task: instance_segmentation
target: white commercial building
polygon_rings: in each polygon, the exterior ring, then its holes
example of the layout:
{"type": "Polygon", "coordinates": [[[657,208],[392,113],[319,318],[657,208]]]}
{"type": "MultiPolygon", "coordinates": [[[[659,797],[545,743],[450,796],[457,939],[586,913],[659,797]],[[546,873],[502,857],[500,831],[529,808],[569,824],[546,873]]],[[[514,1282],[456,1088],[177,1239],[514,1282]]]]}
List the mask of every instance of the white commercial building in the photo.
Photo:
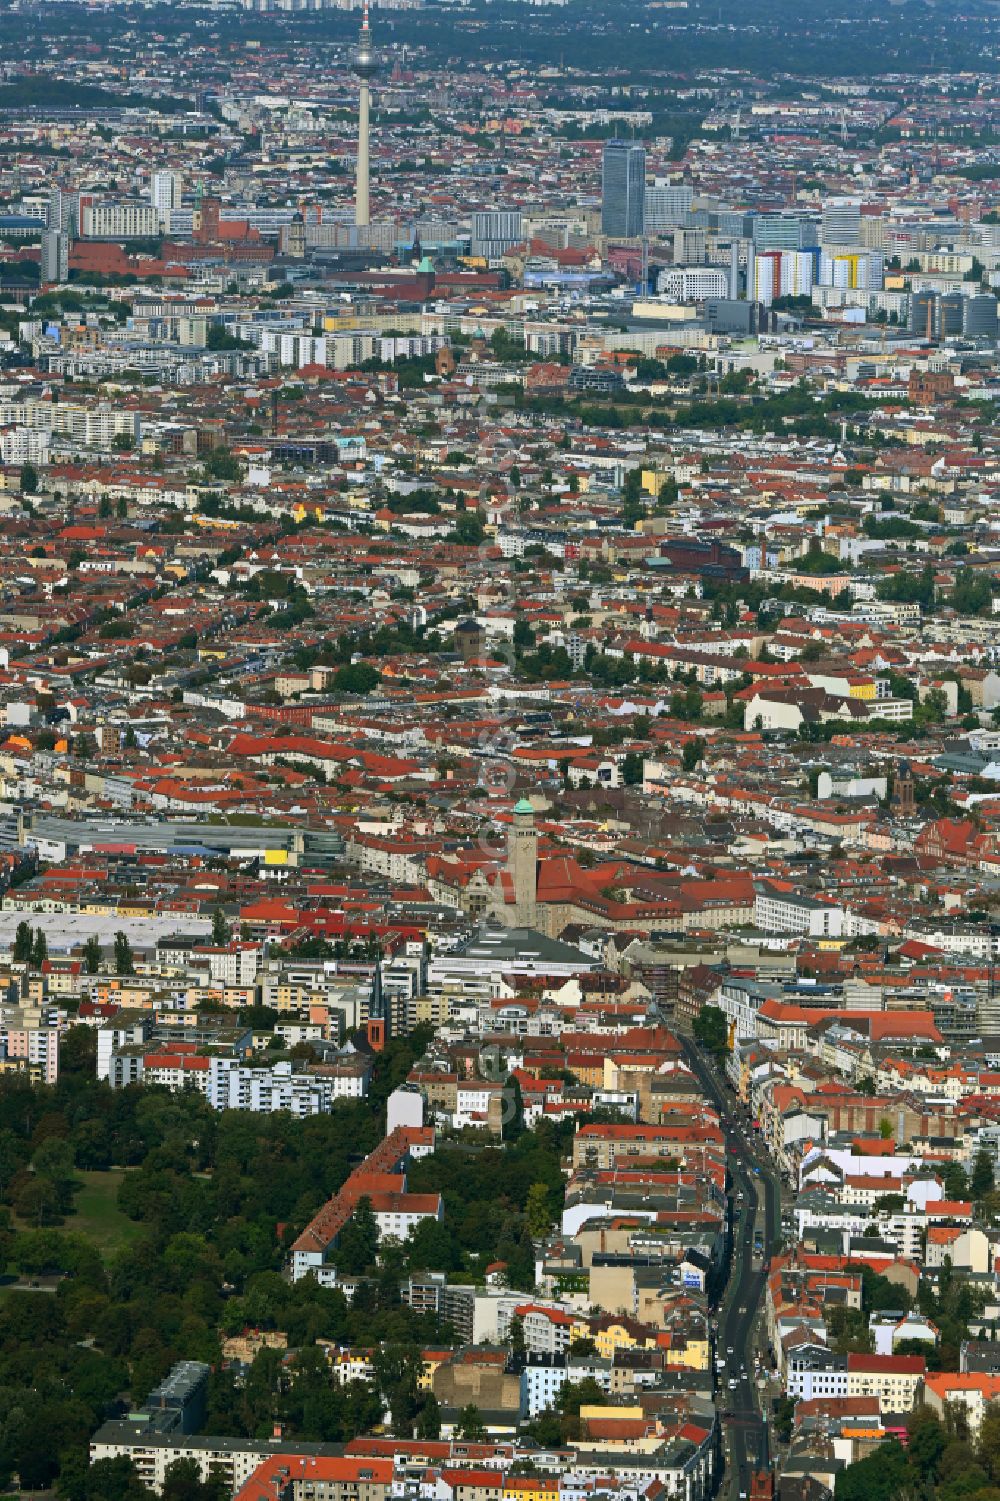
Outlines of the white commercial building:
{"type": "Polygon", "coordinates": [[[728,295],[729,275],[725,270],[706,266],[686,267],[675,266],[667,268],[660,272],[657,281],[657,292],[671,301],[681,303],[703,301],[710,298],[724,298],[728,295]]]}
{"type": "Polygon", "coordinates": [[[115,202],[95,202],[82,199],[80,210],[80,230],[83,238],[120,240],[125,239],[157,237],[161,232],[161,212],[151,204],[140,200],[115,202]]]}

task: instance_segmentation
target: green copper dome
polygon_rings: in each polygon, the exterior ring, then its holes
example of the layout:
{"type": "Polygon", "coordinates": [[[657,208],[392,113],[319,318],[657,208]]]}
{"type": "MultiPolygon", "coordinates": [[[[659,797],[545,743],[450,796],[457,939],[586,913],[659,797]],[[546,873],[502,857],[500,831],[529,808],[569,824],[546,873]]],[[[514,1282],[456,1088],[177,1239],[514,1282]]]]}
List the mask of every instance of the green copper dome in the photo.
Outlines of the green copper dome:
{"type": "Polygon", "coordinates": [[[534,810],[532,804],[525,798],[521,798],[517,803],[513,811],[516,814],[533,814],[534,810]]]}

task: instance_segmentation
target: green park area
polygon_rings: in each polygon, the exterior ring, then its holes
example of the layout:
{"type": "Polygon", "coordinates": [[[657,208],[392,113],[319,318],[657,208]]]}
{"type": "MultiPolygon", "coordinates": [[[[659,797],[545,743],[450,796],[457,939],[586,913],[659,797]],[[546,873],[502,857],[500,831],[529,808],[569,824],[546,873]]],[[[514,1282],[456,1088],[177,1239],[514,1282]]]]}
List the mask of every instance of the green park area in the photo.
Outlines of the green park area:
{"type": "Polygon", "coordinates": [[[122,1169],[103,1170],[78,1170],[76,1176],[81,1185],[73,1194],[73,1212],[66,1217],[64,1225],[65,1230],[81,1234],[96,1247],[105,1261],[110,1260],[142,1233],[140,1226],[126,1216],[118,1206],[118,1191],[125,1173],[122,1169]]]}

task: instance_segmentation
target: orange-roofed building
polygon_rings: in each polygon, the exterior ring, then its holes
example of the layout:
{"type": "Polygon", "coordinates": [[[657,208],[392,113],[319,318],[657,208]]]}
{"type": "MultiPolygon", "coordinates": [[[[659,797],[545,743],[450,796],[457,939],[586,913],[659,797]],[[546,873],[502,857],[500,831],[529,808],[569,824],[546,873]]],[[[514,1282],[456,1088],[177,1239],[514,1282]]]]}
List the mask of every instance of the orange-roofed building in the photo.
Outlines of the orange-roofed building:
{"type": "Polygon", "coordinates": [[[925,1403],[943,1419],[950,1409],[963,1409],[968,1424],[970,1437],[975,1440],[978,1435],[987,1407],[1000,1399],[1000,1374],[940,1372],[927,1374],[924,1379],[923,1392],[925,1403]]]}
{"type": "Polygon", "coordinates": [[[233,1501],[287,1501],[307,1494],[315,1501],[386,1501],[393,1478],[393,1462],[387,1459],[290,1454],[277,1454],[262,1463],[236,1493],[233,1501]]]}

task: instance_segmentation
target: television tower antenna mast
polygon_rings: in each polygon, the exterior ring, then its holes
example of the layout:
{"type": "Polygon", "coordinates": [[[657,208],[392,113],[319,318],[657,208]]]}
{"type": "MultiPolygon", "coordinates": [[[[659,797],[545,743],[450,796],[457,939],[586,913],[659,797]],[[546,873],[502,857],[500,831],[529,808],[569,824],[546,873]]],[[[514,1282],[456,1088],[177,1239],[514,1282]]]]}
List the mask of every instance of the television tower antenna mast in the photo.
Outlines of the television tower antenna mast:
{"type": "Polygon", "coordinates": [[[371,35],[369,21],[369,0],[363,0],[362,23],[357,44],[352,59],[352,69],[360,81],[359,104],[359,120],[356,185],[355,224],[357,228],[367,228],[370,223],[369,192],[370,96],[370,82],[377,75],[379,64],[371,43],[371,35]]]}

